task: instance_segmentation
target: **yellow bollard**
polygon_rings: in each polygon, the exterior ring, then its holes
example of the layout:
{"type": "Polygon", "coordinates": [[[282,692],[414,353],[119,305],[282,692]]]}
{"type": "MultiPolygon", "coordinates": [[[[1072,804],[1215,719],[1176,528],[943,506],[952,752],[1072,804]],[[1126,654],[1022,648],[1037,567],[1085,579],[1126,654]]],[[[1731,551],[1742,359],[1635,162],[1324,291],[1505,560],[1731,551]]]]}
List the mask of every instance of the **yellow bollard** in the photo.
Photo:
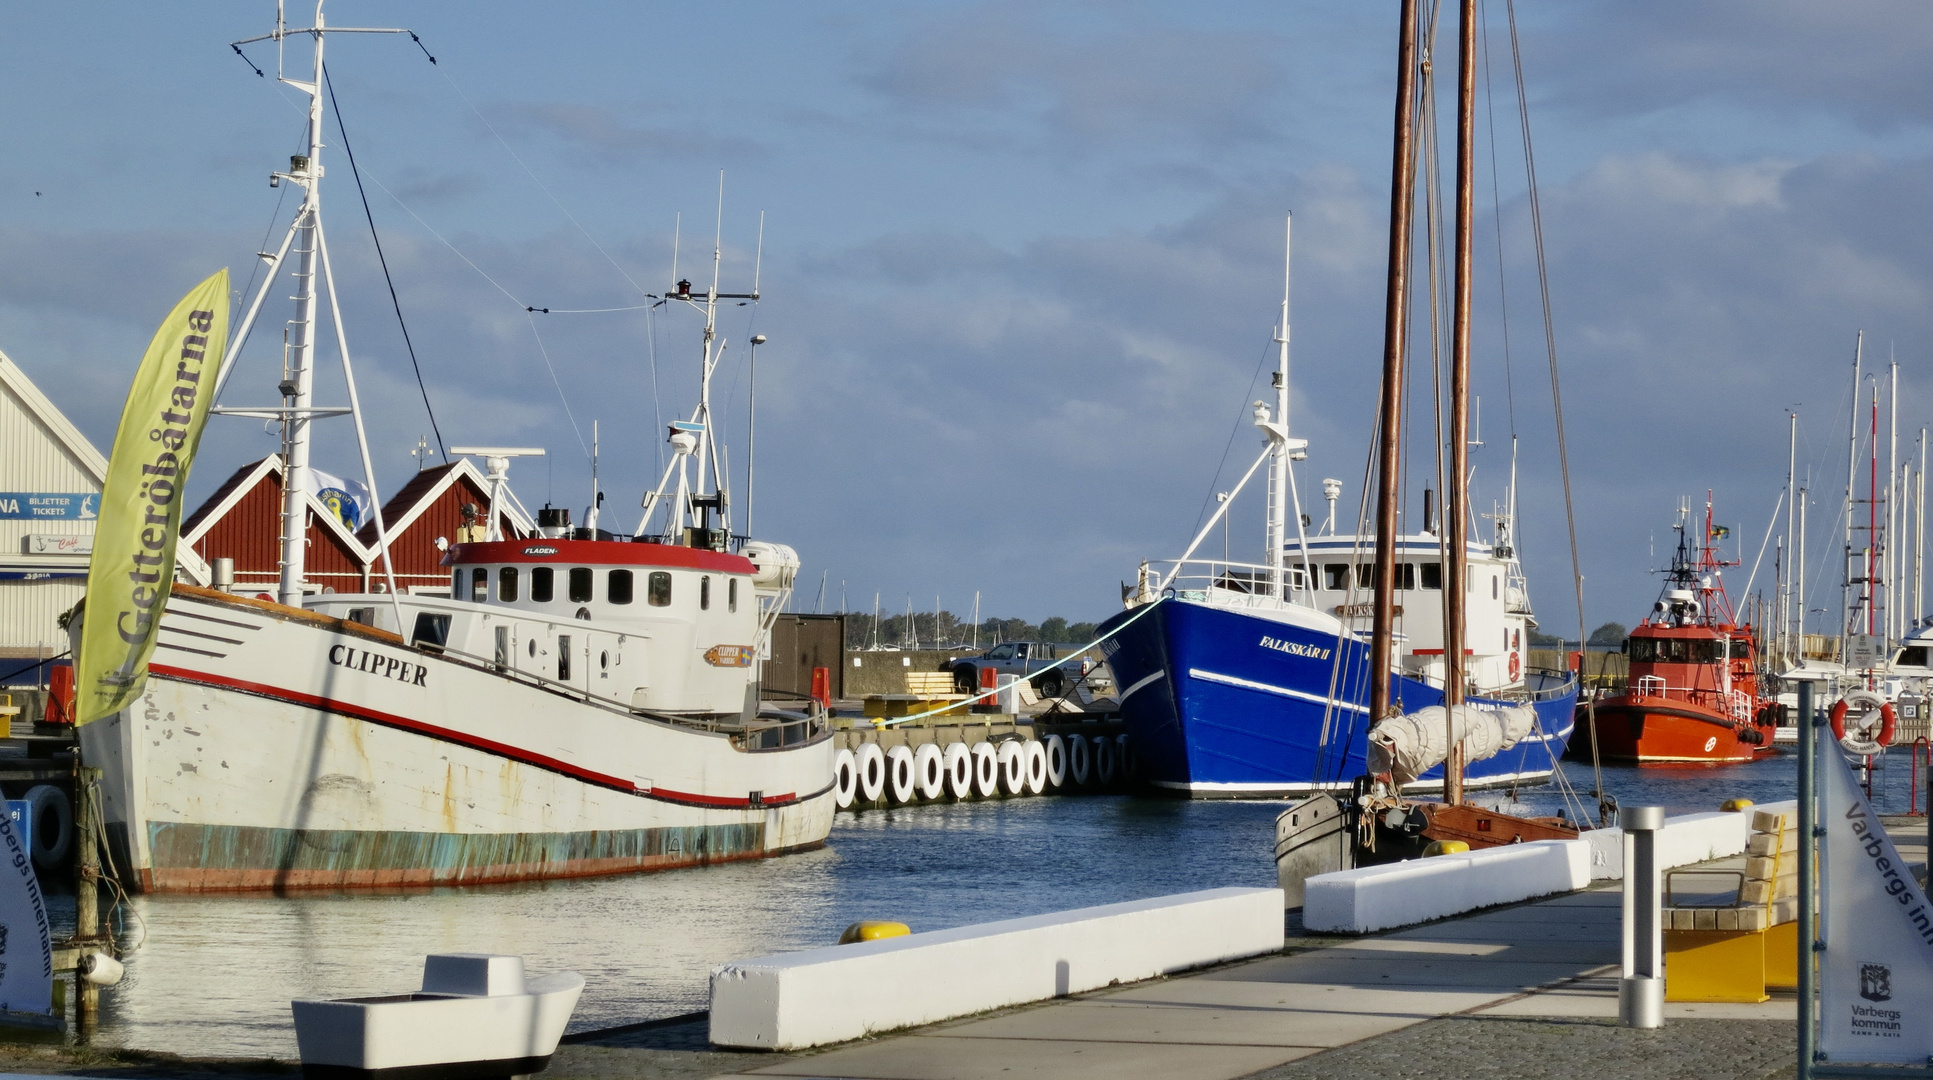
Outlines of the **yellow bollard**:
{"type": "Polygon", "coordinates": [[[849,944],[911,935],[909,925],[900,922],[863,920],[853,923],[847,927],[840,937],[839,944],[849,944]]]}
{"type": "Polygon", "coordinates": [[[1452,854],[1468,853],[1470,849],[1468,842],[1456,840],[1439,840],[1428,844],[1422,853],[1424,857],[1452,854]]]}
{"type": "Polygon", "coordinates": [[[1754,804],[1752,800],[1739,798],[1728,800],[1722,803],[1719,809],[1723,812],[1742,812],[1750,809],[1754,804]]]}

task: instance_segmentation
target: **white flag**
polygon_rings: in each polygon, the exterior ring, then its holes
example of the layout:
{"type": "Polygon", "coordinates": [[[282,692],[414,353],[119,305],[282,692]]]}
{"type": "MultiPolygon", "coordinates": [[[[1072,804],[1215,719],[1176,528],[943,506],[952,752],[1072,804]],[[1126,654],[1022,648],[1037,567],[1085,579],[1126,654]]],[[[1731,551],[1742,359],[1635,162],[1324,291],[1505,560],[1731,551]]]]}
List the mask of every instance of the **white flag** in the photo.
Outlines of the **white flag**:
{"type": "Polygon", "coordinates": [[[353,533],[367,521],[371,502],[368,487],[361,483],[336,477],[312,468],[307,471],[311,479],[311,489],[332,514],[353,533]]]}
{"type": "Polygon", "coordinates": [[[1819,1047],[1831,1062],[1924,1064],[1933,1052],[1933,905],[1915,882],[1859,786],[1839,744],[1825,728],[1819,733],[1820,821],[1825,830],[1820,891],[1825,950],[1822,954],[1819,1047]]]}

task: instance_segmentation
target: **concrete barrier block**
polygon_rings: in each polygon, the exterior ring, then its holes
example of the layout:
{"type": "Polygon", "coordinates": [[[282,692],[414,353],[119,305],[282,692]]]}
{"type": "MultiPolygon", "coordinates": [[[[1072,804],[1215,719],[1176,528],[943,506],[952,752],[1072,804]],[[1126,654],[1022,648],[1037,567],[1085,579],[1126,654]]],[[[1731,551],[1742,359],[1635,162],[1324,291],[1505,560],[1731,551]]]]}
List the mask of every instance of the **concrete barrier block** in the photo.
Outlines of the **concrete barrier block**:
{"type": "Polygon", "coordinates": [[[1319,875],[1308,880],[1304,911],[1305,929],[1328,932],[1363,933],[1429,921],[1482,908],[1583,888],[1592,880],[1592,848],[1584,840],[1556,840],[1510,845],[1319,875]]]}
{"type": "MultiPolygon", "coordinates": [[[[1660,868],[1670,869],[1743,853],[1749,841],[1751,820],[1754,812],[1790,814],[1796,821],[1797,801],[1787,801],[1759,805],[1742,812],[1711,812],[1668,817],[1658,835],[1657,848],[1660,868]]],[[[1623,835],[1621,829],[1613,828],[1586,831],[1579,836],[1591,844],[1592,876],[1594,880],[1621,879],[1623,875],[1622,852],[1623,835]]]]}
{"type": "Polygon", "coordinates": [[[1285,940],[1281,889],[1223,888],[734,962],[715,968],[711,975],[710,1040],[720,1046],[776,1050],[801,1049],[1148,978],[1233,959],[1278,951],[1285,940]]]}

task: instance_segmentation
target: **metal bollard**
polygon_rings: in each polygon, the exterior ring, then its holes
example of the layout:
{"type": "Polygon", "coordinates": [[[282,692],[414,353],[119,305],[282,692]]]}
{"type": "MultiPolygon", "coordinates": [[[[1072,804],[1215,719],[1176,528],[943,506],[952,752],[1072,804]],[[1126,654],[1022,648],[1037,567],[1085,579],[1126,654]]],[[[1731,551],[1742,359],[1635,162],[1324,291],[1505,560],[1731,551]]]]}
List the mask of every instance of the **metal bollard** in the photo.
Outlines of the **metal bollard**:
{"type": "Polygon", "coordinates": [[[1656,831],[1665,823],[1662,807],[1628,807],[1621,809],[1620,824],[1623,830],[1623,927],[1622,971],[1619,986],[1619,1021],[1623,1027],[1654,1028],[1661,1027],[1665,984],[1662,955],[1661,875],[1655,851],[1656,831]]]}

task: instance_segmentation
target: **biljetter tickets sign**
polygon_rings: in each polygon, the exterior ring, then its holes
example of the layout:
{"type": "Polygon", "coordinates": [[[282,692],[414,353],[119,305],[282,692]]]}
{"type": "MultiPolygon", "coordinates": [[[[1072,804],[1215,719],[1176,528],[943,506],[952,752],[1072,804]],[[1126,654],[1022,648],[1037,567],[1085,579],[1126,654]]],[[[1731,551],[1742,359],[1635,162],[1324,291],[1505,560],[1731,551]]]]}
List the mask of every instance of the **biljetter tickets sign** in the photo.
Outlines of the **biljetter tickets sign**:
{"type": "Polygon", "coordinates": [[[208,413],[227,341],[229,276],[225,268],[198,285],[171,311],[152,340],[134,378],[110,455],[86,586],[85,612],[76,667],[76,723],[83,724],[114,714],[141,693],[175,568],[176,547],[188,474],[208,413]]]}
{"type": "Polygon", "coordinates": [[[1820,773],[1819,820],[1824,829],[1820,901],[1824,950],[1820,955],[1820,1008],[1818,1047],[1831,1063],[1925,1064],[1933,1054],[1933,905],[1895,848],[1854,777],[1843,750],[1828,729],[1821,726],[1817,753],[1820,773]]]}

